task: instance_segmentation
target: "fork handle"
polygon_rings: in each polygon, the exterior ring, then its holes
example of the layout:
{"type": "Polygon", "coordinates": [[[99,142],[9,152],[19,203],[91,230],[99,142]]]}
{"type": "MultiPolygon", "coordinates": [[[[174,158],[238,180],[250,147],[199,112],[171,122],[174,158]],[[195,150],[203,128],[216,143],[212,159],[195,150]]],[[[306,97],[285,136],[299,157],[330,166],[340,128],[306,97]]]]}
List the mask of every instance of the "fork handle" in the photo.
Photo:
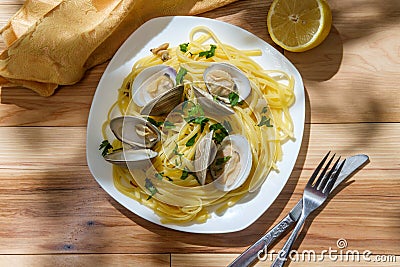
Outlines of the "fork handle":
{"type": "Polygon", "coordinates": [[[304,223],[307,216],[304,216],[304,209],[293,231],[288,239],[285,243],[281,251],[278,253],[277,257],[272,264],[271,267],[282,267],[285,263],[293,245],[304,223]]]}
{"type": "Polygon", "coordinates": [[[262,254],[267,253],[267,250],[272,243],[284,233],[285,233],[288,228],[292,226],[295,222],[290,215],[288,215],[284,218],[255,243],[233,261],[228,267],[245,267],[249,266],[257,259],[261,260],[260,258],[262,254]]]}

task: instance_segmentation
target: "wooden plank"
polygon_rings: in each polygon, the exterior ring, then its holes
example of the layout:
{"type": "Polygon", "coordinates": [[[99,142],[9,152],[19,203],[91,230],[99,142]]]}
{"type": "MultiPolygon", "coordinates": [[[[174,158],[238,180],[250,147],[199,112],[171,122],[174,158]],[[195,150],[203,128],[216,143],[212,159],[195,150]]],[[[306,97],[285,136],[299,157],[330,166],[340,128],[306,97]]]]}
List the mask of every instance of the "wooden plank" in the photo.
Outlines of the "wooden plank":
{"type": "MultiPolygon", "coordinates": [[[[49,176],[42,181],[36,182],[36,186],[26,189],[17,187],[1,190],[0,204],[1,216],[0,220],[1,254],[83,253],[161,253],[204,252],[209,253],[220,252],[240,252],[257,240],[265,231],[282,218],[300,198],[303,186],[290,182],[270,209],[248,229],[238,233],[212,235],[195,235],[173,231],[150,223],[129,212],[113,200],[88,177],[68,175],[76,181],[63,182],[68,177],[49,176]],[[78,184],[87,184],[80,188],[78,184]]],[[[320,213],[312,215],[313,223],[306,225],[306,235],[302,234],[302,242],[295,245],[300,249],[314,249],[319,252],[330,247],[335,247],[338,238],[346,238],[350,249],[371,250],[375,253],[398,253],[400,240],[396,234],[399,230],[399,199],[394,188],[398,188],[398,182],[394,179],[382,184],[380,189],[389,193],[370,193],[379,179],[383,178],[376,170],[357,174],[357,182],[343,189],[326,206],[320,213]],[[371,202],[375,204],[371,213],[371,202]]],[[[27,172],[23,176],[15,175],[14,184],[24,180],[27,185],[34,183],[27,172]]],[[[279,242],[273,249],[281,248],[284,242],[279,242]]],[[[295,180],[299,174],[295,172],[291,179],[295,180]]],[[[397,171],[389,174],[395,176],[397,171]]],[[[302,185],[306,182],[302,178],[302,185]]]]}
{"type": "Polygon", "coordinates": [[[268,11],[271,4],[273,0],[269,0],[265,1],[238,1],[231,4],[227,6],[201,14],[200,16],[219,20],[235,25],[244,29],[264,40],[273,46],[278,50],[282,52],[284,50],[278,46],[273,42],[268,33],[267,25],[266,20],[268,11]],[[260,23],[261,21],[266,23],[260,23]]]}
{"type": "Polygon", "coordinates": [[[358,0],[349,2],[337,1],[329,1],[333,15],[333,27],[328,37],[319,47],[303,53],[284,52],[285,56],[294,63],[302,75],[310,99],[311,121],[316,123],[323,122],[398,122],[400,117],[400,95],[397,90],[398,84],[397,78],[400,74],[400,54],[395,52],[399,50],[400,33],[397,29],[399,28],[400,2],[388,0],[377,2],[373,0],[358,0]]]}
{"type": "Polygon", "coordinates": [[[8,0],[2,0],[2,1],[0,4],[0,28],[4,27],[10,18],[19,10],[22,5],[22,0],[19,4],[18,1],[8,0]]]}
{"type": "MultiPolygon", "coordinates": [[[[396,152],[400,151],[400,144],[394,141],[399,139],[400,131],[400,124],[395,123],[379,124],[373,123],[371,124],[337,124],[331,125],[307,124],[305,129],[302,146],[296,168],[303,169],[313,169],[327,151],[331,150],[345,157],[356,154],[364,153],[370,156],[371,162],[364,168],[379,169],[399,169],[400,155],[396,152]]],[[[53,166],[78,164],[80,166],[85,165],[86,127],[0,127],[0,145],[2,149],[0,153],[0,166],[10,168],[17,168],[22,167],[37,168],[49,163],[53,166]]]]}
{"type": "Polygon", "coordinates": [[[86,131],[84,127],[72,127],[68,128],[58,127],[0,127],[0,144],[4,149],[0,156],[0,167],[7,168],[38,168],[43,169],[43,166],[58,166],[62,165],[67,166],[81,166],[86,165],[85,150],[86,131]]]}
{"type": "Polygon", "coordinates": [[[12,266],[16,267],[23,266],[42,267],[65,266],[76,266],[89,267],[96,266],[100,267],[105,266],[136,266],[151,267],[156,266],[165,267],[170,266],[170,255],[166,254],[119,254],[115,255],[105,254],[78,254],[74,255],[0,255],[0,266],[12,266]]]}
{"type": "MultiPolygon", "coordinates": [[[[302,260],[302,255],[299,255],[297,261],[297,256],[293,253],[293,260],[287,265],[290,266],[302,267],[315,266],[319,266],[334,267],[338,266],[349,267],[360,267],[364,266],[379,267],[383,266],[387,267],[394,266],[398,266],[400,259],[400,257],[392,258],[392,256],[380,255],[372,255],[363,259],[361,256],[359,261],[356,256],[354,261],[350,256],[348,262],[346,256],[334,255],[330,256],[319,257],[320,255],[315,260],[308,260],[308,254],[304,254],[307,260],[302,260]]],[[[196,266],[212,267],[227,266],[239,254],[172,254],[171,259],[171,266],[187,267],[196,266]]],[[[273,261],[268,259],[264,261],[258,261],[254,266],[258,267],[265,266],[269,266],[273,261]]]]}
{"type": "MultiPolygon", "coordinates": [[[[400,70],[398,66],[400,59],[398,54],[391,51],[398,51],[398,41],[400,34],[392,24],[396,24],[399,13],[398,2],[386,0],[377,10],[377,15],[373,11],[362,15],[358,8],[344,8],[351,4],[342,5],[339,1],[330,1],[334,16],[334,26],[328,38],[320,47],[304,53],[284,53],[297,66],[303,76],[309,100],[307,107],[308,121],[318,123],[385,122],[400,122],[400,99],[397,90],[397,79],[400,70]],[[384,17],[386,22],[375,20],[375,16],[384,17]],[[359,17],[365,24],[352,20],[353,17],[359,17]]],[[[0,118],[0,125],[7,126],[29,125],[27,126],[82,126],[86,123],[91,100],[98,82],[105,68],[105,64],[87,72],[83,80],[77,84],[69,86],[62,86],[53,97],[45,98],[39,97],[29,90],[20,88],[3,88],[1,92],[0,114],[6,114],[0,118]]],[[[213,18],[240,26],[272,44],[267,32],[265,20],[271,1],[257,1],[238,1],[226,7],[200,15],[206,17],[213,18]]],[[[3,25],[17,9],[15,5],[10,11],[8,5],[3,5],[1,16],[3,25]]],[[[376,2],[372,0],[364,0],[360,6],[376,7],[376,2]]]]}
{"type": "Polygon", "coordinates": [[[369,168],[378,170],[391,169],[398,169],[400,165],[399,156],[397,152],[400,148],[396,141],[400,132],[399,130],[400,124],[396,123],[365,123],[361,124],[339,124],[327,125],[315,124],[307,125],[304,134],[301,152],[299,158],[306,156],[304,168],[314,168],[324,154],[330,150],[344,157],[360,153],[369,155],[370,159],[370,163],[364,168],[369,168]]]}
{"type": "Polygon", "coordinates": [[[25,2],[25,0],[2,0],[2,3],[1,1],[0,6],[5,5],[3,6],[11,5],[15,5],[22,6],[25,2]]]}
{"type": "MultiPolygon", "coordinates": [[[[194,266],[215,267],[226,266],[239,254],[171,254],[171,267],[179,266],[180,267],[190,267],[194,266]]],[[[253,266],[259,267],[262,266],[262,263],[258,263],[253,266]]]]}
{"type": "MultiPolygon", "coordinates": [[[[364,168],[378,169],[399,169],[399,163],[400,157],[398,153],[400,146],[398,142],[391,143],[399,138],[399,124],[346,124],[344,125],[312,125],[310,129],[306,129],[296,168],[312,170],[327,151],[331,150],[343,156],[348,156],[360,153],[365,153],[371,157],[371,162],[364,168]],[[334,137],[330,136],[330,132],[336,132],[334,137]]],[[[0,131],[0,144],[2,148],[0,155],[0,167],[7,168],[38,168],[40,172],[42,165],[51,162],[50,169],[54,166],[86,165],[85,157],[86,127],[2,127],[0,131]]]]}
{"type": "Polygon", "coordinates": [[[82,80],[73,86],[60,86],[69,88],[64,90],[60,89],[53,96],[45,98],[38,95],[32,91],[24,88],[1,88],[0,94],[1,94],[0,112],[2,115],[0,118],[0,126],[86,126],[87,121],[92,99],[102,74],[107,65],[107,62],[88,71],[82,80]]]}
{"type": "MultiPolygon", "coordinates": [[[[285,215],[300,198],[305,183],[324,153],[329,149],[344,156],[360,153],[367,153],[372,161],[356,174],[347,186],[341,186],[333,199],[312,217],[312,224],[308,223],[294,248],[300,251],[313,249],[320,252],[330,247],[335,248],[338,238],[345,238],[350,250],[371,250],[374,256],[396,254],[400,251],[400,228],[399,165],[400,110],[397,78],[399,74],[399,32],[400,2],[395,0],[358,0],[347,2],[330,0],[334,18],[334,26],[328,38],[321,46],[306,53],[297,54],[285,52],[286,56],[295,63],[304,78],[307,95],[307,124],[301,151],[290,179],[278,198],[265,214],[246,230],[237,233],[210,235],[197,235],[173,231],[150,223],[131,213],[112,199],[95,181],[87,168],[85,156],[86,122],[92,97],[106,64],[99,66],[88,72],[79,84],[62,87],[52,98],[40,98],[29,90],[20,88],[2,89],[0,99],[0,126],[41,126],[37,127],[0,127],[0,266],[56,266],[60,265],[99,266],[117,265],[150,266],[225,266],[285,215]],[[374,123],[370,122],[398,122],[394,123],[374,123]]],[[[265,19],[271,1],[237,1],[227,7],[201,15],[238,25],[272,43],[267,33],[265,19]]],[[[23,1],[2,0],[0,4],[0,28],[18,10],[23,1]]],[[[398,266],[399,257],[393,262],[353,262],[333,261],[324,257],[323,266],[398,266]]],[[[321,266],[321,262],[293,262],[288,266],[321,266]]],[[[271,248],[278,249],[284,245],[282,241],[271,248]]],[[[257,266],[269,266],[268,262],[260,262],[257,266]]],[[[0,39],[0,51],[5,47],[0,39]]]]}
{"type": "MultiPolygon", "coordinates": [[[[354,124],[338,125],[313,124],[306,132],[305,142],[294,171],[279,197],[265,214],[246,230],[237,233],[212,235],[196,235],[174,231],[148,222],[125,209],[103,191],[90,174],[85,164],[85,127],[0,127],[0,181],[0,254],[87,253],[170,253],[195,252],[238,253],[254,242],[269,228],[283,217],[300,198],[306,181],[324,153],[331,148],[345,156],[364,152],[370,155],[371,163],[361,170],[352,178],[354,182],[347,186],[342,186],[337,194],[315,218],[311,225],[306,226],[307,234],[297,246],[301,249],[315,249],[319,251],[334,246],[339,238],[346,238],[351,249],[374,249],[373,253],[397,253],[400,249],[400,240],[397,234],[400,229],[400,200],[398,190],[400,183],[398,176],[400,143],[392,141],[400,138],[400,123],[376,124],[354,124]],[[365,129],[376,129],[376,132],[366,132],[365,129]]],[[[283,246],[281,241],[274,248],[283,246]]]]}

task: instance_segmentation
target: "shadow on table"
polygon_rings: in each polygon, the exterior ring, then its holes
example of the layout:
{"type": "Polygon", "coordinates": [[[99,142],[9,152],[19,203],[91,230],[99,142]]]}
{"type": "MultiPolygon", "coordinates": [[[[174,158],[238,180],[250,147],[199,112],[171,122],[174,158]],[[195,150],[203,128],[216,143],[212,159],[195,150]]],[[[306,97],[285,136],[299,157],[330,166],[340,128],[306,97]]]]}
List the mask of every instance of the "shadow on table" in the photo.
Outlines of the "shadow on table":
{"type": "Polygon", "coordinates": [[[314,81],[325,81],[331,79],[339,70],[343,56],[343,43],[340,34],[333,24],[330,33],[324,41],[317,47],[307,51],[299,53],[284,51],[284,55],[294,64],[301,74],[304,79],[314,81]]]}

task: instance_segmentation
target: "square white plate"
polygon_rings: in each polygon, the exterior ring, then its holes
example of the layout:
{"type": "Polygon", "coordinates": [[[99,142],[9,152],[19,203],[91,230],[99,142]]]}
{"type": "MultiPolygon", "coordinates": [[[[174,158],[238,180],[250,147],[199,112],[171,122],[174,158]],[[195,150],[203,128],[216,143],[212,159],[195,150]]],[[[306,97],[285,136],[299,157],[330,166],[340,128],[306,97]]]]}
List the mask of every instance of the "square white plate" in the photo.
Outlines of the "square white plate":
{"type": "Polygon", "coordinates": [[[239,231],[244,229],[256,221],[268,208],[278,196],[286,183],[292,171],[298,155],[303,135],[305,114],[305,99],[302,79],[296,68],[279,52],[266,42],[254,35],[236,26],[212,19],[184,16],[172,16],[152,19],[144,24],[133,33],[118,50],[107,67],[98,85],[92,104],[88,120],[87,133],[87,160],[90,171],[102,188],[124,207],[141,217],[154,223],[176,230],[195,233],[223,233],[239,231]],[[121,85],[123,80],[129,73],[134,63],[139,59],[149,54],[149,50],[154,47],[158,47],[161,43],[169,42],[172,47],[189,41],[189,33],[195,27],[202,25],[208,27],[219,37],[222,42],[240,49],[258,49],[262,50],[262,56],[252,58],[266,70],[281,70],[293,75],[295,82],[295,94],[296,100],[290,111],[294,124],[295,141],[289,141],[283,145],[283,160],[277,164],[280,172],[271,172],[265,182],[257,192],[250,194],[237,204],[229,209],[221,216],[215,214],[206,222],[202,224],[188,224],[184,225],[162,224],[159,218],[152,210],[119,192],[113,185],[112,172],[112,166],[103,159],[98,148],[103,139],[101,132],[102,123],[106,120],[108,110],[117,97],[117,90],[121,85]]]}

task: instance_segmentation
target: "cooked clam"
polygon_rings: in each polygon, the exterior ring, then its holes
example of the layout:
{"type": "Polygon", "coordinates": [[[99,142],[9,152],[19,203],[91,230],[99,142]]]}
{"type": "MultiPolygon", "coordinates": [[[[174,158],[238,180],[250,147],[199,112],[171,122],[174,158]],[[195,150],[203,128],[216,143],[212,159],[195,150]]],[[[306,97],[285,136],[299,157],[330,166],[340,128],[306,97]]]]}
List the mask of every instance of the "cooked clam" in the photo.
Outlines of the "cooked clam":
{"type": "Polygon", "coordinates": [[[105,160],[111,163],[122,167],[135,169],[139,169],[147,167],[151,164],[151,159],[157,156],[158,153],[149,149],[126,149],[110,153],[104,156],[105,160]]]}
{"type": "Polygon", "coordinates": [[[147,115],[156,116],[168,113],[172,111],[182,100],[184,89],[184,85],[179,85],[168,90],[154,98],[145,105],[140,112],[143,115],[147,115]]]}
{"type": "Polygon", "coordinates": [[[154,146],[161,138],[161,134],[158,128],[145,119],[141,117],[131,116],[123,116],[114,118],[110,122],[110,127],[116,138],[124,143],[128,144],[135,147],[144,148],[150,148],[154,146]]]}
{"type": "Polygon", "coordinates": [[[233,92],[239,95],[241,100],[245,100],[249,96],[251,92],[251,88],[250,81],[242,71],[235,66],[227,63],[215,63],[210,66],[204,71],[203,78],[206,84],[207,88],[211,95],[216,96],[219,100],[229,104],[229,94],[233,92]]]}
{"type": "Polygon", "coordinates": [[[252,162],[252,154],[250,144],[244,136],[240,135],[228,135],[222,142],[217,152],[215,159],[210,167],[210,171],[213,178],[215,187],[222,191],[230,191],[235,189],[242,185],[246,180],[250,173],[252,162]]]}
{"type": "Polygon", "coordinates": [[[224,103],[214,99],[212,95],[201,89],[196,87],[197,86],[192,86],[193,90],[198,102],[206,113],[218,116],[228,116],[234,114],[234,111],[224,103]]]}
{"type": "Polygon", "coordinates": [[[168,91],[176,86],[176,71],[172,68],[168,66],[164,65],[157,65],[150,67],[143,70],[136,76],[132,85],[133,100],[137,106],[142,107],[158,96],[168,91]]]}
{"type": "Polygon", "coordinates": [[[205,184],[207,174],[207,170],[210,165],[214,160],[217,152],[217,147],[212,139],[214,131],[211,131],[204,136],[198,143],[196,147],[195,158],[194,163],[194,170],[201,185],[205,184]]]}

